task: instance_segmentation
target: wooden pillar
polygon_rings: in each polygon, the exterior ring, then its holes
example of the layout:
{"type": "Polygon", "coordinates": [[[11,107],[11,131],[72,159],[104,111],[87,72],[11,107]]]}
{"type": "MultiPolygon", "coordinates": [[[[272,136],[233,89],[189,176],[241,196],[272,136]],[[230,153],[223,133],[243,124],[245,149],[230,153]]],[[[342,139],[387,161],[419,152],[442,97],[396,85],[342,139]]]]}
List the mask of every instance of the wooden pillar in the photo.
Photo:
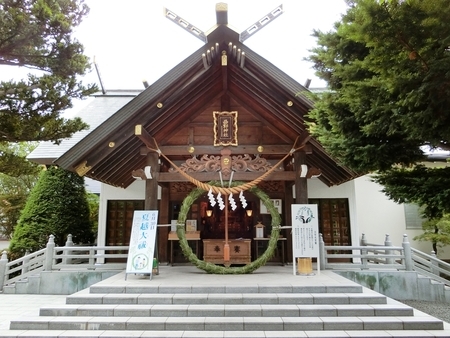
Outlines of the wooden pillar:
{"type": "MultiPolygon", "coordinates": [[[[147,178],[145,182],[145,201],[144,206],[145,210],[158,210],[158,180],[159,172],[158,153],[148,153],[147,156],[146,166],[150,166],[151,179],[147,178]]],[[[156,245],[159,247],[155,250],[154,257],[160,260],[160,242],[159,235],[160,229],[157,230],[156,245]]],[[[158,224],[160,224],[160,216],[158,212],[158,224]]]]}
{"type": "MultiPolygon", "coordinates": [[[[161,197],[159,211],[159,224],[170,224],[170,216],[169,203],[170,205],[169,187],[168,183],[161,184],[161,197]]],[[[158,228],[158,246],[160,262],[169,262],[169,253],[168,234],[171,228],[166,226],[158,228]]]]}
{"type": "MultiPolygon", "coordinates": [[[[291,220],[292,218],[291,205],[294,204],[293,193],[293,188],[294,182],[290,181],[285,181],[285,218],[286,226],[292,226],[291,220]]],[[[285,251],[286,262],[292,262],[293,259],[292,254],[292,234],[291,229],[284,229],[282,232],[285,236],[287,238],[285,247],[286,253],[285,251]]]]}
{"type": "Polygon", "coordinates": [[[145,210],[158,210],[158,187],[159,167],[158,158],[159,160],[158,154],[153,152],[147,154],[147,165],[151,167],[151,172],[152,178],[146,180],[145,193],[145,210]]]}
{"type": "MultiPolygon", "coordinates": [[[[301,177],[302,169],[302,165],[306,165],[306,154],[303,150],[298,152],[294,153],[294,166],[296,174],[295,183],[295,190],[296,194],[295,203],[298,204],[308,204],[307,178],[305,172],[305,177],[301,177]]],[[[297,268],[299,273],[307,275],[312,272],[312,261],[311,257],[304,257],[300,258],[297,258],[297,268]]]]}
{"type": "Polygon", "coordinates": [[[298,152],[294,153],[294,166],[296,174],[295,183],[295,204],[308,204],[307,177],[300,177],[302,168],[301,165],[306,163],[306,154],[302,150],[298,152]]]}

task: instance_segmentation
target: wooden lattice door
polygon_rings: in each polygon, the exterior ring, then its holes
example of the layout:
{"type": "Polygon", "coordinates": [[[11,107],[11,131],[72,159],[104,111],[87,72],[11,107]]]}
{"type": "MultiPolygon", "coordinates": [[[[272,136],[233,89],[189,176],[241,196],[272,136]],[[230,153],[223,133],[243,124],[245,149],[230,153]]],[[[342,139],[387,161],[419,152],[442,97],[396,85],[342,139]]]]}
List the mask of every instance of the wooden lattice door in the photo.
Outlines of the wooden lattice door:
{"type": "Polygon", "coordinates": [[[144,210],[144,200],[108,200],[108,211],[106,233],[106,242],[108,246],[114,246],[129,245],[131,233],[134,210],[144,210]]]}
{"type": "Polygon", "coordinates": [[[322,234],[325,245],[339,245],[344,246],[351,245],[350,226],[348,204],[348,199],[311,199],[310,203],[318,205],[319,221],[319,232],[322,234]]]}

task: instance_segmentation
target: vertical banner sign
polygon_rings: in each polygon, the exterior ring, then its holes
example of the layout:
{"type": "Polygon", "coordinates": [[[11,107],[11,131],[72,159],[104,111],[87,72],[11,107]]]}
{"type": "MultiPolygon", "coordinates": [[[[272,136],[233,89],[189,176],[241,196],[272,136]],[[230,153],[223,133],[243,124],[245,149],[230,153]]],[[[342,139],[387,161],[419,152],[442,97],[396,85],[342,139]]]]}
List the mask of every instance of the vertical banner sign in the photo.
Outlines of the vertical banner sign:
{"type": "Polygon", "coordinates": [[[152,273],[154,252],[155,251],[156,235],[158,216],[158,211],[156,210],[144,211],[140,210],[138,211],[134,211],[132,227],[126,271],[126,276],[128,273],[151,274],[152,273]]]}
{"type": "MultiPolygon", "coordinates": [[[[319,257],[319,238],[318,217],[317,204],[291,204],[292,220],[292,240],[294,273],[295,275],[295,263],[297,257],[319,257]]],[[[317,259],[317,264],[319,264],[319,259],[317,259]]],[[[317,270],[320,270],[319,265],[317,270]]]]}

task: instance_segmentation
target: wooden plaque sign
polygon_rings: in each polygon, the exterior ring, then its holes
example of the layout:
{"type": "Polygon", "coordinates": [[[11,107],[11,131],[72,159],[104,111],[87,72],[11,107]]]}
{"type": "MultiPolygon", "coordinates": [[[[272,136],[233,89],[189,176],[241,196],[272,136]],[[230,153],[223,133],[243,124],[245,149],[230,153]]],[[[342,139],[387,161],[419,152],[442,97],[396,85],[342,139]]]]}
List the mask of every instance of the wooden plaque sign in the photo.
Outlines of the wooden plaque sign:
{"type": "Polygon", "coordinates": [[[238,130],[237,123],[238,111],[228,112],[221,112],[213,111],[214,123],[214,146],[238,146],[237,131],[238,130]]]}

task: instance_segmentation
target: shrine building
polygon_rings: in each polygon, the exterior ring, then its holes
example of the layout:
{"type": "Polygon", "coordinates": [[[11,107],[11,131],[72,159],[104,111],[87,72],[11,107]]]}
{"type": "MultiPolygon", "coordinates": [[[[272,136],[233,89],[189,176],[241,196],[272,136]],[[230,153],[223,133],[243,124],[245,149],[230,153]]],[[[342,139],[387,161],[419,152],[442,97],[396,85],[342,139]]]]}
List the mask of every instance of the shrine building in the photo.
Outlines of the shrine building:
{"type": "MultiPolygon", "coordinates": [[[[357,245],[362,233],[366,233],[372,242],[382,243],[384,233],[390,233],[395,245],[400,245],[401,235],[411,230],[406,229],[404,206],[389,201],[370,180],[338,162],[308,133],[307,116],[314,104],[309,97],[309,90],[245,45],[245,40],[270,20],[276,20],[283,10],[281,5],[249,29],[239,33],[228,25],[227,5],[219,2],[216,6],[216,25],[206,33],[188,25],[174,13],[166,9],[166,16],[204,41],[204,45],[158,80],[141,91],[105,91],[94,95],[95,99],[77,114],[91,127],[88,131],[81,131],[58,146],[43,142],[29,157],[32,161],[48,165],[54,164],[101,183],[98,245],[128,245],[134,210],[159,210],[159,224],[176,224],[183,201],[200,182],[227,187],[241,182],[255,187],[267,194],[281,216],[281,232],[273,262],[291,262],[291,205],[312,203],[318,206],[319,229],[326,245],[357,245]]],[[[237,241],[242,248],[231,252],[231,264],[247,264],[259,256],[267,243],[271,230],[271,214],[258,197],[247,190],[233,196],[236,207],[221,208],[219,204],[211,205],[207,190],[191,204],[186,220],[186,237],[199,258],[218,264],[224,263],[214,253],[226,234],[230,242],[237,241]]],[[[170,225],[158,228],[157,239],[159,261],[175,264],[186,262],[170,225]]]]}

